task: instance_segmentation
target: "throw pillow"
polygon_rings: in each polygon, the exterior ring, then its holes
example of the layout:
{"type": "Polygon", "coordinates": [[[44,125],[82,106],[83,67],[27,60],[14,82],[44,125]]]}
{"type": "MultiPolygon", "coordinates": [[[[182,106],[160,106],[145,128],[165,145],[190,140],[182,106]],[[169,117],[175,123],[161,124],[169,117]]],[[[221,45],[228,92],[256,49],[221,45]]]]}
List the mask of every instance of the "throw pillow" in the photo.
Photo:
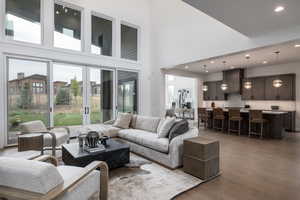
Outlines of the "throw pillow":
{"type": "Polygon", "coordinates": [[[187,132],[189,129],[189,125],[187,120],[182,120],[180,121],[175,123],[172,127],[169,132],[169,141],[170,143],[172,139],[187,132]]]}
{"type": "Polygon", "coordinates": [[[158,131],[158,138],[165,138],[167,137],[169,132],[171,128],[175,122],[175,118],[171,118],[167,117],[159,128],[158,131]]]}
{"type": "Polygon", "coordinates": [[[132,115],[133,114],[127,113],[118,113],[118,116],[114,124],[112,125],[119,128],[128,129],[131,121],[132,115]]]}
{"type": "Polygon", "coordinates": [[[131,122],[130,121],[130,126],[129,127],[133,129],[135,129],[136,125],[137,115],[133,114],[135,115],[132,115],[131,122]]]}

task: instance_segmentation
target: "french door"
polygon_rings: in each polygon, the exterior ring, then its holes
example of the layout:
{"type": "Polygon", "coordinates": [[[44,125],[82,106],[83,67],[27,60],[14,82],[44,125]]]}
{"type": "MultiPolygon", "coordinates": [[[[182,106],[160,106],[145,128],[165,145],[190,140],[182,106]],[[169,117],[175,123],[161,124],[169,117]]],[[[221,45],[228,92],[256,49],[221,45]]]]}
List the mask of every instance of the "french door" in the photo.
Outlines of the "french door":
{"type": "Polygon", "coordinates": [[[102,68],[87,67],[87,80],[86,107],[87,111],[86,118],[86,124],[93,124],[102,123],[114,119],[114,84],[115,76],[114,70],[102,68]]]}
{"type": "Polygon", "coordinates": [[[7,57],[6,61],[7,65],[7,132],[7,143],[8,145],[17,143],[17,136],[20,131],[20,123],[36,120],[42,120],[46,126],[50,125],[49,98],[49,62],[40,60],[34,60],[18,57],[7,57]]]}
{"type": "Polygon", "coordinates": [[[20,132],[20,124],[25,122],[37,120],[43,121],[46,126],[71,126],[100,123],[113,119],[115,112],[115,70],[107,68],[82,66],[73,64],[61,63],[44,60],[29,59],[21,57],[11,57],[7,56],[7,117],[6,121],[7,125],[7,145],[17,144],[17,136],[20,132]]]}
{"type": "Polygon", "coordinates": [[[52,83],[53,87],[54,106],[53,112],[54,126],[72,126],[86,124],[92,124],[101,123],[113,119],[114,115],[114,74],[114,70],[106,69],[98,67],[94,67],[57,63],[53,63],[53,79],[52,83]]]}
{"type": "Polygon", "coordinates": [[[117,104],[118,112],[134,113],[138,113],[138,85],[139,80],[138,77],[138,73],[139,72],[118,70],[117,77],[118,78],[117,83],[117,89],[118,87],[117,96],[117,104]]]}

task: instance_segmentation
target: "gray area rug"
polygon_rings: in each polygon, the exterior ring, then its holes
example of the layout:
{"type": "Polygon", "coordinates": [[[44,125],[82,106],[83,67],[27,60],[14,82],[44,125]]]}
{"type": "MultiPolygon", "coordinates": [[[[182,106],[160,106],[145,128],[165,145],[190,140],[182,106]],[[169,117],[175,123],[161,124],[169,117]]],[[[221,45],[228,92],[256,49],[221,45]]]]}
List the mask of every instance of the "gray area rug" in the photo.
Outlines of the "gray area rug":
{"type": "Polygon", "coordinates": [[[131,160],[130,164],[126,165],[125,167],[110,171],[109,194],[109,200],[167,200],[171,199],[177,195],[194,187],[198,185],[204,181],[199,179],[185,173],[179,169],[175,170],[171,170],[163,167],[155,163],[149,161],[134,154],[131,154],[131,160]]]}

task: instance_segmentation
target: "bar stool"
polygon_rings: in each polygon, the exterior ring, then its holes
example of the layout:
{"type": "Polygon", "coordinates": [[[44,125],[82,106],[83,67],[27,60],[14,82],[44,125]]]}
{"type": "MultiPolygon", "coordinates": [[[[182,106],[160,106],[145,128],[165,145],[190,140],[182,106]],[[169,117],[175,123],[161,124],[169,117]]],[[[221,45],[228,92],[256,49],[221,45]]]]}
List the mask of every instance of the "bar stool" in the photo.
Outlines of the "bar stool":
{"type": "Polygon", "coordinates": [[[224,129],[224,122],[225,118],[224,113],[222,108],[214,108],[213,111],[213,129],[215,129],[223,131],[224,129]],[[221,128],[216,126],[215,126],[216,124],[215,123],[216,119],[217,121],[221,121],[222,126],[221,128]]]}
{"type": "Polygon", "coordinates": [[[200,123],[203,122],[204,124],[204,128],[207,128],[209,115],[208,114],[206,108],[198,108],[198,128],[200,127],[200,123]]]}
{"type": "Polygon", "coordinates": [[[267,120],[263,118],[263,115],[262,110],[250,110],[249,113],[249,138],[252,135],[260,135],[261,140],[263,138],[263,134],[264,124],[268,122],[267,120]],[[252,124],[260,124],[261,128],[260,126],[260,133],[254,132],[252,132],[252,124]]]}
{"type": "Polygon", "coordinates": [[[240,109],[229,109],[229,113],[228,126],[228,133],[233,132],[238,132],[239,136],[240,135],[241,129],[241,125],[242,117],[240,115],[240,109]],[[231,129],[231,122],[238,122],[238,129],[231,129]]]}

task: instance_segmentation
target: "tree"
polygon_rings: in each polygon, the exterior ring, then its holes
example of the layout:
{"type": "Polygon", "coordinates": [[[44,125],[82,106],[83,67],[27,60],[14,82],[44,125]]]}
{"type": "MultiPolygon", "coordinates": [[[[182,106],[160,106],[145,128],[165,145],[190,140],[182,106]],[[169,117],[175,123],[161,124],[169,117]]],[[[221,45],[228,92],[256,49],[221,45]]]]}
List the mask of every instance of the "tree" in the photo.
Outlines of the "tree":
{"type": "Polygon", "coordinates": [[[77,100],[77,96],[79,96],[80,91],[79,84],[75,76],[74,79],[71,80],[71,91],[76,100],[77,100]]]}
{"type": "Polygon", "coordinates": [[[65,88],[60,88],[56,97],[56,101],[55,104],[58,105],[70,105],[71,101],[71,96],[69,90],[65,88]]]}
{"type": "Polygon", "coordinates": [[[25,83],[20,92],[20,98],[18,100],[18,107],[22,109],[27,109],[31,107],[32,105],[33,98],[32,91],[30,89],[29,83],[25,83]]]}

